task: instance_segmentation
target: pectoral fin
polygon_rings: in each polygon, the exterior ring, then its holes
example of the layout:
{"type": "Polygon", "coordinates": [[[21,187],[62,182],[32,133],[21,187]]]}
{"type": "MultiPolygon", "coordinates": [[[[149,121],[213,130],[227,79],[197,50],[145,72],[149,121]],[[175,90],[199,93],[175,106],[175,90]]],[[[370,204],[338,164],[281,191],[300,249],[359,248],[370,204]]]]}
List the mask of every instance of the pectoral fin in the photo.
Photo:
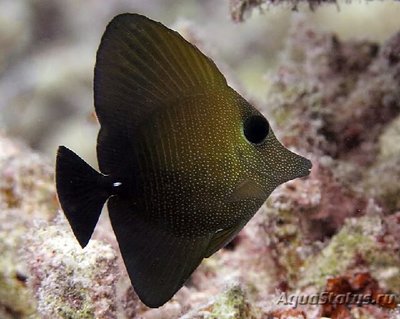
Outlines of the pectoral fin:
{"type": "Polygon", "coordinates": [[[233,202],[245,200],[261,200],[265,201],[268,196],[267,192],[263,189],[261,185],[254,181],[250,179],[244,179],[243,181],[238,184],[238,185],[230,195],[229,194],[228,200],[229,202],[233,202]]]}

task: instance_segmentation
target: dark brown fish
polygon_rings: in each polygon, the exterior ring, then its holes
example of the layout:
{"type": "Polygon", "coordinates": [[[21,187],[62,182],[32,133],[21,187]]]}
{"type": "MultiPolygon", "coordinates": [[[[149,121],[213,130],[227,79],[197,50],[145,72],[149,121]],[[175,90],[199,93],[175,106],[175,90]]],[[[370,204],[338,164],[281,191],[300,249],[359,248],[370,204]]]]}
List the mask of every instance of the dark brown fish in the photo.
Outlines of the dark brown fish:
{"type": "Polygon", "coordinates": [[[101,174],[95,171],[73,152],[61,146],[58,151],[56,170],[57,191],[61,205],[75,235],[83,248],[88,242],[107,198],[110,218],[132,283],[141,300],[150,307],[158,307],[168,301],[183,284],[204,258],[208,257],[225,245],[239,232],[260,207],[276,186],[291,179],[308,175],[311,167],[310,161],[289,151],[278,142],[265,117],[230,87],[213,62],[178,34],[159,23],[137,14],[123,14],[114,18],[107,27],[98,50],[94,79],[95,108],[101,127],[98,138],[97,151],[101,174]]]}

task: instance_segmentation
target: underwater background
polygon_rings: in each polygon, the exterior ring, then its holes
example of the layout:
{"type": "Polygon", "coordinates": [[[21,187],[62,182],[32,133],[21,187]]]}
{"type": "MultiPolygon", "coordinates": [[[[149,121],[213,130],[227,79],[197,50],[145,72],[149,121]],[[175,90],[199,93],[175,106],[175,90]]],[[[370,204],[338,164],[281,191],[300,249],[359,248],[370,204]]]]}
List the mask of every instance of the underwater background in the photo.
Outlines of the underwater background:
{"type": "Polygon", "coordinates": [[[201,1],[100,1],[0,0],[0,319],[19,318],[392,318],[400,318],[400,196],[400,2],[361,2],[314,5],[293,2],[261,4],[261,0],[201,1]],[[174,29],[212,58],[225,75],[229,83],[269,118],[271,125],[284,145],[312,160],[313,168],[310,177],[285,183],[275,191],[253,219],[230,245],[202,263],[187,283],[170,302],[158,309],[148,309],[140,302],[130,286],[107,215],[103,213],[93,239],[84,251],[80,248],[59,208],[54,187],[54,160],[58,144],[68,145],[96,167],[96,137],[99,127],[94,113],[92,86],[95,54],[106,25],[113,16],[122,12],[141,13],[174,29]],[[372,295],[366,304],[322,302],[316,304],[305,297],[323,293],[334,295],[372,295]]]}

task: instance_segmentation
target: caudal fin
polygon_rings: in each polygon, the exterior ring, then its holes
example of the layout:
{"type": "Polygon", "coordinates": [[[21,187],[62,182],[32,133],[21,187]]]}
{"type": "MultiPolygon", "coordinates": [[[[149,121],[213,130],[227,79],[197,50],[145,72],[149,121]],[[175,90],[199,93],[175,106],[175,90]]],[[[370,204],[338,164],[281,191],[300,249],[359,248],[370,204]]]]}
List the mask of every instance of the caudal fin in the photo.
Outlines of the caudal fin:
{"type": "Polygon", "coordinates": [[[86,246],[93,232],[100,215],[103,206],[105,202],[110,195],[110,189],[105,176],[99,173],[91,167],[73,152],[64,146],[60,146],[58,150],[56,162],[56,185],[59,201],[64,212],[78,241],[82,247],[86,246]]]}

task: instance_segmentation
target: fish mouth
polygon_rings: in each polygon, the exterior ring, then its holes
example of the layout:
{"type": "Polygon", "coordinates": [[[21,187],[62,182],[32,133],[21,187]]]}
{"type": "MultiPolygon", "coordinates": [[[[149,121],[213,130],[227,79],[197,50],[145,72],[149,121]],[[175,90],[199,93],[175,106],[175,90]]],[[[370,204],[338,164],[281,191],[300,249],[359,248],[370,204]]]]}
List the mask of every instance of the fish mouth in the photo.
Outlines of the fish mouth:
{"type": "Polygon", "coordinates": [[[312,162],[309,160],[305,158],[302,158],[302,162],[303,162],[301,167],[302,167],[301,171],[300,171],[298,176],[297,177],[297,178],[304,177],[308,176],[311,172],[312,166],[312,162]]]}
{"type": "Polygon", "coordinates": [[[287,165],[293,167],[288,172],[285,170],[280,171],[269,170],[268,172],[262,171],[257,172],[268,180],[270,184],[277,186],[290,180],[298,178],[306,177],[310,175],[312,167],[312,162],[309,160],[299,155],[293,153],[296,159],[292,165],[287,165]]]}
{"type": "Polygon", "coordinates": [[[312,162],[308,159],[296,154],[295,153],[296,157],[295,163],[296,169],[292,170],[292,175],[288,180],[305,177],[309,176],[311,172],[312,166],[312,162]]]}

